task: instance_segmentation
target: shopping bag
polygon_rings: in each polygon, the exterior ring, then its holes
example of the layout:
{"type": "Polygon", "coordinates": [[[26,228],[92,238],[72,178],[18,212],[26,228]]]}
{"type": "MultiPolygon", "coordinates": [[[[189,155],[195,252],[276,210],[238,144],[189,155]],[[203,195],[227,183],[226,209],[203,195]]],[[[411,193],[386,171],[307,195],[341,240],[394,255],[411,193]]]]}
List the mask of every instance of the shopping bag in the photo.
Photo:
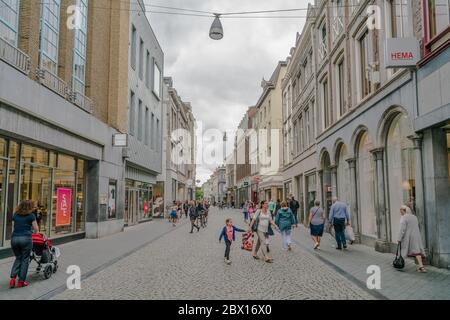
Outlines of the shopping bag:
{"type": "Polygon", "coordinates": [[[355,241],[355,237],[353,229],[351,226],[346,226],[345,231],[345,237],[347,241],[355,241]]]}

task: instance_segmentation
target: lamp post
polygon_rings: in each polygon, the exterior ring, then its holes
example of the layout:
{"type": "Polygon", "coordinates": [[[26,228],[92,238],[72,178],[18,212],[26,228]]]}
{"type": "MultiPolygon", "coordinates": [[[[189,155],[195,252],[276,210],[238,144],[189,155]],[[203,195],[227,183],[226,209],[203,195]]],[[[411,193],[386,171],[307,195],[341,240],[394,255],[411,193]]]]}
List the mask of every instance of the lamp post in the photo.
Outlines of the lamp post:
{"type": "Polygon", "coordinates": [[[224,35],[223,32],[223,28],[220,19],[220,14],[214,14],[215,16],[215,18],[211,26],[209,35],[211,39],[216,40],[220,40],[222,39],[224,35]]]}

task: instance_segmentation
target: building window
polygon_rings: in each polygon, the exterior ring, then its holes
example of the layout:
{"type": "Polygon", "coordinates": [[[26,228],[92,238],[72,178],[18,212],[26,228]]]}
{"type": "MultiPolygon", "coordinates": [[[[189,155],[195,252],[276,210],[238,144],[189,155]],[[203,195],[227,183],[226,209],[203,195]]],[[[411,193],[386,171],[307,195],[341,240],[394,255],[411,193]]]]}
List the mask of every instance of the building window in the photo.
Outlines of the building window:
{"type": "Polygon", "coordinates": [[[108,214],[107,218],[110,219],[115,219],[116,217],[117,194],[117,182],[115,181],[110,181],[109,183],[108,202],[108,210],[107,214],[108,214]]]}
{"type": "Polygon", "coordinates": [[[150,53],[147,49],[146,56],[146,70],[145,81],[147,88],[150,88],[150,82],[151,66],[150,61],[151,61],[150,57],[150,53]]]}
{"type": "Polygon", "coordinates": [[[40,67],[57,76],[58,68],[59,33],[60,21],[60,0],[48,0],[50,1],[43,2],[41,6],[41,28],[40,59],[40,67]]]}
{"type": "Polygon", "coordinates": [[[327,27],[325,22],[324,21],[322,25],[320,28],[319,52],[320,59],[324,60],[328,53],[327,38],[327,27]]]}
{"type": "Polygon", "coordinates": [[[388,10],[391,26],[391,38],[404,37],[408,37],[412,36],[412,20],[411,22],[412,12],[411,7],[408,0],[388,0],[388,10]]]}
{"type": "Polygon", "coordinates": [[[131,46],[130,51],[131,49],[130,56],[130,60],[131,66],[135,71],[136,67],[136,54],[137,36],[137,31],[135,26],[133,25],[132,24],[131,37],[131,46]]]}
{"type": "Polygon", "coordinates": [[[133,91],[131,91],[130,94],[130,99],[129,106],[130,104],[129,111],[129,131],[130,135],[134,136],[135,134],[135,117],[136,119],[135,112],[135,95],[133,91]]]}
{"type": "Polygon", "coordinates": [[[346,146],[342,144],[339,148],[338,156],[337,169],[337,193],[339,200],[346,203],[349,207],[351,198],[351,194],[350,192],[351,188],[347,187],[350,185],[350,174],[349,165],[346,161],[348,154],[346,146]]]}
{"type": "Polygon", "coordinates": [[[341,0],[337,0],[334,2],[336,2],[334,6],[334,16],[332,21],[333,41],[335,42],[339,37],[343,31],[344,29],[344,10],[343,1],[341,0]]]}
{"type": "Polygon", "coordinates": [[[306,140],[305,146],[306,148],[310,146],[311,144],[311,125],[310,114],[310,110],[308,107],[305,111],[305,120],[306,124],[305,137],[305,142],[306,140]]]}
{"type": "Polygon", "coordinates": [[[359,47],[359,65],[360,91],[360,99],[363,99],[374,92],[379,88],[380,84],[378,79],[379,77],[378,54],[378,50],[377,37],[374,32],[369,33],[369,30],[365,30],[361,36],[358,41],[359,47]]]}
{"type": "Polygon", "coordinates": [[[139,76],[140,80],[143,80],[144,64],[144,42],[141,38],[140,40],[139,53],[139,76]]]}
{"type": "Polygon", "coordinates": [[[145,137],[144,142],[145,140],[145,145],[149,146],[149,128],[149,109],[147,106],[145,109],[145,137]]]}
{"type": "Polygon", "coordinates": [[[77,0],[77,8],[79,9],[81,20],[81,25],[74,30],[73,58],[73,69],[72,88],[74,92],[78,92],[84,95],[85,93],[85,84],[86,62],[87,40],[87,22],[88,0],[77,0]]]}
{"type": "Polygon", "coordinates": [[[137,137],[139,141],[142,141],[143,139],[143,129],[142,125],[143,117],[143,107],[142,102],[139,98],[138,103],[138,135],[137,137]]]}
{"type": "Polygon", "coordinates": [[[160,121],[158,118],[156,121],[157,140],[156,145],[157,151],[161,150],[160,149],[161,136],[160,129],[160,121]]]}
{"type": "Polygon", "coordinates": [[[161,72],[155,60],[154,65],[154,72],[153,87],[153,91],[155,95],[159,98],[160,98],[161,90],[161,72]]]}
{"type": "Polygon", "coordinates": [[[13,45],[17,47],[18,39],[18,20],[19,4],[19,0],[0,0],[0,38],[2,38],[13,45]]]}
{"type": "Polygon", "coordinates": [[[304,150],[305,146],[304,127],[304,123],[303,116],[301,116],[299,120],[300,134],[300,144],[299,151],[301,154],[304,150]]]}
{"type": "Polygon", "coordinates": [[[342,61],[338,63],[337,70],[337,76],[338,94],[338,98],[339,114],[341,118],[345,113],[346,111],[345,100],[345,89],[346,85],[345,81],[345,77],[344,60],[342,60],[342,61]]]}
{"type": "Polygon", "coordinates": [[[323,120],[324,130],[330,126],[331,124],[330,117],[329,102],[328,83],[328,79],[325,79],[322,83],[322,90],[323,110],[323,120]]]}
{"type": "Polygon", "coordinates": [[[155,139],[156,141],[155,132],[155,117],[153,113],[152,112],[151,117],[151,149],[154,150],[155,148],[155,139]]]}
{"type": "Polygon", "coordinates": [[[432,38],[447,28],[450,24],[450,5],[449,0],[428,0],[428,10],[430,37],[432,38]]]}

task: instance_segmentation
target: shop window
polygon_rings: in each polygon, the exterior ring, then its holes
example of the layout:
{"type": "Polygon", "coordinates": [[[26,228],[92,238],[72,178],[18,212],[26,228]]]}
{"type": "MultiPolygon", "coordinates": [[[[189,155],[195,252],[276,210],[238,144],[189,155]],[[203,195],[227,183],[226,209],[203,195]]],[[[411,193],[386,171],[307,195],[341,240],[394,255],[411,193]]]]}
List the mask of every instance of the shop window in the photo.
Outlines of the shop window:
{"type": "Polygon", "coordinates": [[[377,233],[375,201],[375,182],[374,178],[375,176],[373,156],[370,152],[373,148],[372,142],[367,132],[365,132],[360,139],[358,151],[358,173],[359,181],[358,188],[360,214],[362,234],[371,237],[376,237],[377,233]]]}
{"type": "Polygon", "coordinates": [[[28,163],[32,163],[34,164],[48,166],[49,164],[49,153],[47,150],[43,149],[33,146],[23,144],[22,146],[22,150],[21,161],[28,163]]]}
{"type": "Polygon", "coordinates": [[[51,178],[52,176],[50,168],[40,166],[26,163],[22,164],[22,173],[20,177],[20,189],[18,203],[25,200],[33,200],[37,208],[36,217],[40,232],[49,235],[50,224],[51,220],[50,212],[51,184],[51,178]]]}
{"type": "Polygon", "coordinates": [[[116,214],[117,194],[117,183],[114,181],[110,181],[109,185],[108,200],[108,208],[107,215],[108,219],[114,219],[116,218],[116,214]]]}
{"type": "Polygon", "coordinates": [[[19,146],[16,142],[10,141],[8,150],[9,160],[9,171],[7,174],[8,194],[6,196],[7,209],[6,220],[6,224],[5,239],[10,241],[12,232],[12,219],[15,208],[17,204],[17,195],[18,189],[15,187],[18,185],[19,181],[18,182],[19,177],[18,172],[19,146]]]}
{"type": "Polygon", "coordinates": [[[59,154],[57,160],[57,168],[63,170],[74,171],[75,169],[75,159],[72,157],[59,154]]]}
{"type": "Polygon", "coordinates": [[[399,211],[401,206],[410,202],[414,205],[415,197],[415,165],[413,143],[408,137],[413,131],[409,124],[408,116],[403,115],[399,115],[392,123],[387,136],[387,158],[389,189],[389,193],[391,220],[391,232],[392,240],[395,240],[399,230],[399,226],[400,216],[399,211]]]}
{"type": "Polygon", "coordinates": [[[316,190],[316,174],[311,174],[313,175],[306,176],[306,209],[305,211],[308,216],[310,211],[314,206],[314,203],[316,199],[317,195],[316,190]]]}
{"type": "Polygon", "coordinates": [[[6,160],[2,160],[0,157],[0,247],[4,246],[3,245],[3,238],[4,212],[5,192],[6,182],[5,184],[6,178],[6,164],[7,164],[6,160]]]}
{"type": "Polygon", "coordinates": [[[75,231],[80,232],[85,231],[85,204],[84,200],[85,188],[85,162],[82,160],[77,160],[77,184],[76,207],[76,218],[75,231]]]}
{"type": "Polygon", "coordinates": [[[7,152],[6,151],[6,146],[7,148],[6,142],[7,141],[1,138],[0,139],[0,157],[5,157],[7,152]]]}
{"type": "Polygon", "coordinates": [[[350,188],[348,187],[350,184],[350,179],[349,166],[346,160],[348,154],[347,149],[345,145],[341,145],[339,152],[338,160],[337,175],[337,193],[339,200],[349,205],[350,203],[350,188]]]}

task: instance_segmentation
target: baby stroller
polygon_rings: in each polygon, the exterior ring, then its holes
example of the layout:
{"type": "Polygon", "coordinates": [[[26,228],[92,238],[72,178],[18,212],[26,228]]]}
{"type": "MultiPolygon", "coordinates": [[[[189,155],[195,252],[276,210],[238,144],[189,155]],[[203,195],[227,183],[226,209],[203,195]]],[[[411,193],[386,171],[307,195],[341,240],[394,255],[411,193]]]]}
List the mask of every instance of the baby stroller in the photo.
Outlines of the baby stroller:
{"type": "Polygon", "coordinates": [[[253,245],[253,233],[251,232],[247,232],[243,234],[242,239],[241,249],[249,251],[252,251],[253,245]]]}
{"type": "Polygon", "coordinates": [[[51,241],[47,237],[42,234],[33,234],[32,237],[33,249],[30,257],[30,261],[35,261],[38,265],[36,269],[37,274],[42,272],[45,279],[47,279],[51,277],[53,273],[56,273],[58,266],[58,262],[57,260],[60,255],[59,249],[53,246],[51,241]]]}

